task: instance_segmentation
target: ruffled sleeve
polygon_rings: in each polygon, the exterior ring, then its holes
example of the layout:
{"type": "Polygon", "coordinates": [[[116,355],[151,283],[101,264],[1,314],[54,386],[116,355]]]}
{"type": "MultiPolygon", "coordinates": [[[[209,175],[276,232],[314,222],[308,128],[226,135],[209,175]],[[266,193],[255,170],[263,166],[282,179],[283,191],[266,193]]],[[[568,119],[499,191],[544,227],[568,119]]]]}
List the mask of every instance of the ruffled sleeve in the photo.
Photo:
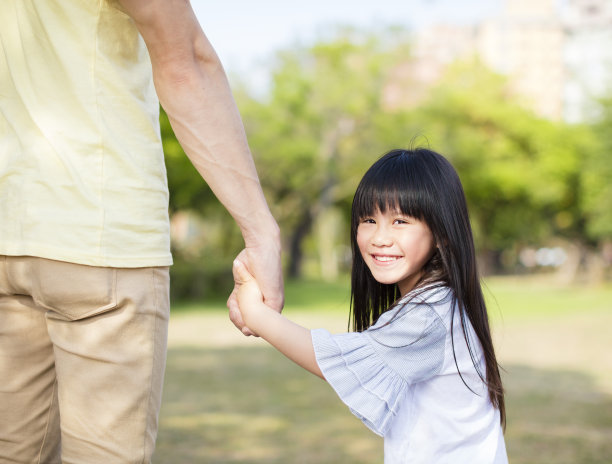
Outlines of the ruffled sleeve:
{"type": "Polygon", "coordinates": [[[375,433],[384,436],[397,413],[401,400],[409,386],[432,377],[441,370],[444,360],[446,329],[438,314],[429,306],[422,306],[415,310],[385,318],[381,317],[376,325],[366,331],[333,335],[323,329],[315,329],[311,333],[317,361],[325,378],[342,400],[359,419],[375,433]]]}

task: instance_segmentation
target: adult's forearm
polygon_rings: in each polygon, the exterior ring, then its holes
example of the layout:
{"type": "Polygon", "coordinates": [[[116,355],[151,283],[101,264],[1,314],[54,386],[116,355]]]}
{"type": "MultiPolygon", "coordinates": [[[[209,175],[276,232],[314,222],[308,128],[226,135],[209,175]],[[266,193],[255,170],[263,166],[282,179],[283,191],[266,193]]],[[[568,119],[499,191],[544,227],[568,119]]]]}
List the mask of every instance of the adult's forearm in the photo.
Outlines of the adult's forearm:
{"type": "Polygon", "coordinates": [[[193,59],[174,64],[168,62],[154,70],[154,78],[160,101],[168,116],[178,140],[193,164],[241,228],[247,246],[265,237],[278,237],[278,229],[266,203],[252,158],[241,119],[224,72],[216,56],[200,55],[194,51],[193,59]]]}
{"type": "Polygon", "coordinates": [[[271,306],[280,311],[283,305],[280,232],[265,200],[249,148],[241,119],[220,61],[200,26],[188,0],[118,0],[123,11],[131,17],[145,42],[151,59],[154,83],[161,103],[168,116],[178,140],[193,164],[240,227],[246,246],[245,261],[261,284],[265,299],[271,306]]]}
{"type": "Polygon", "coordinates": [[[147,46],[152,65],[154,82],[161,103],[167,113],[178,140],[192,162],[219,199],[235,219],[242,231],[247,245],[260,237],[277,237],[276,224],[268,209],[246,139],[245,131],[220,60],[201,28],[188,0],[119,0],[124,11],[132,17],[147,46]]]}

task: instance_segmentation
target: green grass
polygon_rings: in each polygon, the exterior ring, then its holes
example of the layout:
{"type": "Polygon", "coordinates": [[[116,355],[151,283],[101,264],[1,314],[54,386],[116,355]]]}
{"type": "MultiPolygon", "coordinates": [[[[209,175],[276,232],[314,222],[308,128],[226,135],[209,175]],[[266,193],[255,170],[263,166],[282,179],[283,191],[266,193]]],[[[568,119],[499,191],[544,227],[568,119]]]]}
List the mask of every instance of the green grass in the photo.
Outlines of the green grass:
{"type": "Polygon", "coordinates": [[[337,282],[327,283],[323,283],[315,281],[303,281],[295,280],[286,282],[285,293],[286,306],[291,309],[314,311],[330,311],[344,313],[348,314],[350,303],[350,283],[348,278],[337,282]]]}
{"type": "MultiPolygon", "coordinates": [[[[209,311],[199,311],[199,305],[185,305],[172,316],[167,372],[155,463],[187,464],[208,463],[255,463],[372,464],[382,462],[382,439],[372,433],[352,415],[326,383],[302,370],[260,340],[241,337],[226,319],[223,303],[208,306],[209,311]]],[[[538,278],[495,278],[487,280],[487,294],[499,359],[504,369],[508,422],[506,441],[511,464],[608,464],[612,455],[612,361],[609,329],[612,325],[612,287],[566,287],[538,278]]],[[[289,282],[286,291],[286,315],[312,327],[324,326],[336,331],[344,330],[348,313],[348,283],[331,284],[289,282]]]]}
{"type": "Polygon", "coordinates": [[[564,285],[557,283],[553,279],[545,277],[495,277],[484,280],[483,290],[491,319],[511,317],[541,318],[579,310],[597,311],[602,310],[612,310],[612,285],[588,286],[564,285]]]}
{"type": "MultiPolygon", "coordinates": [[[[348,313],[350,298],[350,284],[348,278],[334,282],[324,282],[308,280],[289,280],[285,282],[285,293],[286,307],[297,310],[322,311],[339,311],[348,313]]],[[[218,296],[202,301],[173,302],[172,311],[176,313],[199,311],[225,311],[226,297],[222,296],[218,296]]]]}
{"type": "MultiPolygon", "coordinates": [[[[612,284],[591,287],[585,286],[562,285],[547,277],[514,277],[492,277],[484,280],[483,290],[488,307],[490,316],[493,320],[508,317],[512,318],[519,317],[539,318],[561,313],[571,312],[579,309],[600,310],[612,309],[612,284]]],[[[290,310],[341,313],[348,317],[350,301],[350,282],[347,278],[337,282],[327,283],[316,281],[301,281],[295,280],[286,282],[285,289],[286,308],[290,310]]],[[[225,299],[217,298],[211,301],[174,303],[172,308],[173,312],[207,311],[225,311],[225,299]]]]}
{"type": "Polygon", "coordinates": [[[382,442],[349,413],[330,388],[321,380],[291,363],[273,349],[263,346],[222,348],[179,348],[170,350],[157,451],[154,463],[242,463],[246,464],[265,463],[368,463],[381,462],[382,442]]]}

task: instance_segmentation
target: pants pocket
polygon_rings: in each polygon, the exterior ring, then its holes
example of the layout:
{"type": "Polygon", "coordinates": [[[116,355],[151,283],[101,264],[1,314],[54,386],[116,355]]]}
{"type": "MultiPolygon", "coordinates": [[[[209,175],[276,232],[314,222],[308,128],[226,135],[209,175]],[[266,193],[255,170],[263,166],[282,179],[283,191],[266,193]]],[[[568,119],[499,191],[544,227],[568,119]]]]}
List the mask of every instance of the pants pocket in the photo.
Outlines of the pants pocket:
{"type": "Polygon", "coordinates": [[[69,320],[78,320],[97,315],[114,309],[117,305],[116,286],[117,270],[113,268],[95,267],[44,259],[38,259],[32,268],[32,297],[38,305],[69,320]]]}

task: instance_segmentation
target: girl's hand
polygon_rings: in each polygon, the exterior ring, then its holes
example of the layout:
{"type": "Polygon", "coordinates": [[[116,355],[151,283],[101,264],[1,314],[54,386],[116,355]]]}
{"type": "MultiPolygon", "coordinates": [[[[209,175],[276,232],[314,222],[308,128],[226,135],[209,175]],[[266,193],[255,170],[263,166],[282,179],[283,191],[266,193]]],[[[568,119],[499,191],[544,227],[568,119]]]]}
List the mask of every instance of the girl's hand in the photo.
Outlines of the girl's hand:
{"type": "Polygon", "coordinates": [[[239,306],[243,305],[240,303],[257,302],[263,302],[263,295],[257,282],[247,269],[246,267],[240,260],[236,259],[233,264],[233,274],[236,286],[237,286],[237,295],[239,306]]]}
{"type": "Polygon", "coordinates": [[[263,299],[263,295],[257,282],[240,260],[236,259],[233,264],[233,274],[235,282],[235,287],[234,292],[235,298],[232,306],[229,311],[238,310],[244,323],[248,326],[248,320],[257,316],[254,314],[264,306],[263,299]]]}

